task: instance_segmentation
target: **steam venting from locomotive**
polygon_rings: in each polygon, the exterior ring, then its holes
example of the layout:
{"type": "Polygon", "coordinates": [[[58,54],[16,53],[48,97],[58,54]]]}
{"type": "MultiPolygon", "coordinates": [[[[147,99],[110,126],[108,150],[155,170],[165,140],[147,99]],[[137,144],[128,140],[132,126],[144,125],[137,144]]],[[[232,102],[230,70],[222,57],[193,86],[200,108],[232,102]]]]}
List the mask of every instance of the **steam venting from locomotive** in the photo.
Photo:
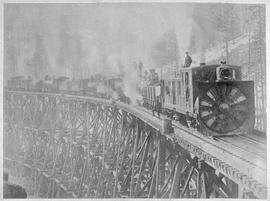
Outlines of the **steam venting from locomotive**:
{"type": "Polygon", "coordinates": [[[130,98],[131,105],[132,104],[136,104],[138,100],[142,100],[142,96],[139,91],[139,87],[140,79],[139,73],[136,69],[136,65],[134,64],[128,64],[130,65],[126,65],[123,69],[124,73],[123,71],[124,78],[123,76],[123,91],[126,96],[130,98]]]}
{"type": "Polygon", "coordinates": [[[126,96],[130,98],[131,104],[136,104],[136,102],[142,100],[142,95],[139,93],[138,88],[138,84],[140,81],[138,76],[130,73],[126,75],[125,74],[123,81],[123,91],[126,96]]]}

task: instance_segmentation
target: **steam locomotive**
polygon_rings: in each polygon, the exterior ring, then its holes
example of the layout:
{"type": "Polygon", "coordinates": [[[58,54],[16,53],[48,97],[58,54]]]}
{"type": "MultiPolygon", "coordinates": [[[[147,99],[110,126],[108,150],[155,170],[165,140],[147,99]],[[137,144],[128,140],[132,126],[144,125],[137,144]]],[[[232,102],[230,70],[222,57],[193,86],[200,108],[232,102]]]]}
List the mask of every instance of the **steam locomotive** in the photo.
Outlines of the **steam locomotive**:
{"type": "Polygon", "coordinates": [[[158,83],[152,83],[142,89],[143,93],[144,106],[151,108],[155,108],[154,104],[157,99],[161,102],[162,108],[161,112],[189,127],[195,127],[200,130],[203,134],[212,136],[231,135],[244,134],[250,131],[254,128],[254,81],[241,81],[241,67],[232,65],[227,65],[224,61],[222,64],[210,65],[205,65],[203,62],[200,66],[189,68],[183,68],[176,70],[167,70],[162,76],[158,83]]]}

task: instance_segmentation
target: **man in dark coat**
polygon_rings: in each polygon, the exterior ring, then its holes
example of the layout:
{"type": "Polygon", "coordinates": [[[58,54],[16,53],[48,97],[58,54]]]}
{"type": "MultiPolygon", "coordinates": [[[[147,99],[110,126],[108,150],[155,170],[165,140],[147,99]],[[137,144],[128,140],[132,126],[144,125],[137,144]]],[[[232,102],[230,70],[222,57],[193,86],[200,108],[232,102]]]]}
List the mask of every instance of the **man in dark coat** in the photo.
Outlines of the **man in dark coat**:
{"type": "Polygon", "coordinates": [[[159,96],[155,98],[154,102],[154,106],[152,110],[153,116],[155,116],[154,112],[156,111],[158,115],[158,118],[160,118],[161,109],[162,109],[160,97],[159,96]]]}
{"type": "Polygon", "coordinates": [[[187,51],[186,54],[185,61],[184,68],[190,67],[190,66],[192,62],[192,60],[187,51]]]}

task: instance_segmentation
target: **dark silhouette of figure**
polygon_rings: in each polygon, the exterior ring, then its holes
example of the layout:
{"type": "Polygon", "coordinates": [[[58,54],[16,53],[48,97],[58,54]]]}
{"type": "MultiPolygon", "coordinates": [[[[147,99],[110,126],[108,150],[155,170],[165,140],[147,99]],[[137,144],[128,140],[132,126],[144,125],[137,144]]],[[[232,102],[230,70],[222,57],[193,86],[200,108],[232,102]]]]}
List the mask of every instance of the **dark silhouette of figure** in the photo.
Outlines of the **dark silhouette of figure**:
{"type": "Polygon", "coordinates": [[[162,110],[160,98],[158,97],[156,97],[154,101],[154,105],[152,110],[153,116],[155,116],[155,112],[157,112],[158,116],[158,118],[160,118],[161,108],[162,110]]]}
{"type": "Polygon", "coordinates": [[[184,68],[190,67],[191,63],[192,63],[192,59],[189,55],[187,51],[186,54],[185,61],[184,68]]]}
{"type": "Polygon", "coordinates": [[[3,181],[4,179],[3,186],[3,198],[27,198],[27,194],[25,189],[24,188],[20,186],[9,182],[8,179],[8,174],[9,173],[5,172],[3,174],[3,181]]]}

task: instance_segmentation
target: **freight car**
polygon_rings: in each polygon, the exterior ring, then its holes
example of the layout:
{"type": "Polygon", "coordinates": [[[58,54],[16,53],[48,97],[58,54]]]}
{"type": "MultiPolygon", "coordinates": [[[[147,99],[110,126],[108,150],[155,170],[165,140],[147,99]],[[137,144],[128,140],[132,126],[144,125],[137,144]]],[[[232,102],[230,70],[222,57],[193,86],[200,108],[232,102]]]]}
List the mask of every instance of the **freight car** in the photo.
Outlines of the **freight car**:
{"type": "Polygon", "coordinates": [[[33,81],[30,76],[26,80],[24,76],[19,76],[13,77],[7,81],[7,89],[18,90],[23,90],[41,92],[62,93],[66,94],[79,95],[89,96],[108,99],[112,98],[126,103],[130,102],[129,98],[124,94],[123,89],[123,78],[118,75],[107,77],[97,74],[85,79],[70,79],[69,77],[63,76],[57,78],[51,77],[47,75],[41,80],[35,83],[33,81]]]}
{"type": "Polygon", "coordinates": [[[11,77],[7,82],[8,89],[9,88],[15,90],[15,89],[20,90],[33,90],[35,87],[33,83],[33,81],[31,77],[32,76],[28,76],[26,79],[24,76],[14,76],[16,77],[11,77]]]}
{"type": "MultiPolygon", "coordinates": [[[[160,82],[161,93],[162,112],[188,126],[192,126],[196,127],[204,134],[214,136],[244,134],[252,130],[254,126],[254,85],[253,81],[245,81],[241,80],[241,67],[222,63],[223,64],[211,65],[207,65],[203,64],[199,66],[190,68],[183,68],[168,72],[162,75],[160,82]]],[[[154,99],[148,93],[144,94],[144,99],[154,99]]],[[[148,86],[143,90],[151,90],[152,86],[148,86]]]]}
{"type": "Polygon", "coordinates": [[[160,96],[161,93],[160,88],[160,82],[150,82],[147,87],[143,87],[142,89],[143,103],[143,107],[147,108],[148,109],[154,109],[155,99],[160,96]]]}

